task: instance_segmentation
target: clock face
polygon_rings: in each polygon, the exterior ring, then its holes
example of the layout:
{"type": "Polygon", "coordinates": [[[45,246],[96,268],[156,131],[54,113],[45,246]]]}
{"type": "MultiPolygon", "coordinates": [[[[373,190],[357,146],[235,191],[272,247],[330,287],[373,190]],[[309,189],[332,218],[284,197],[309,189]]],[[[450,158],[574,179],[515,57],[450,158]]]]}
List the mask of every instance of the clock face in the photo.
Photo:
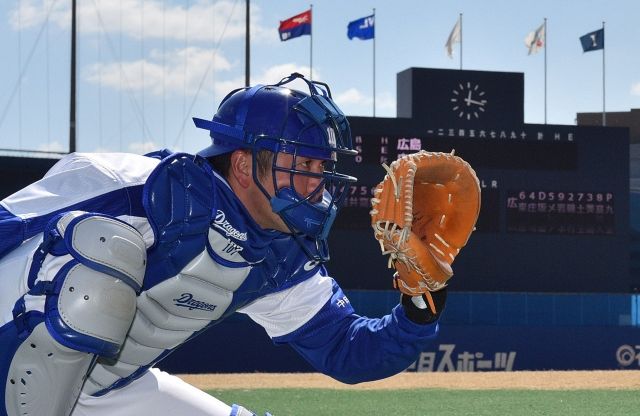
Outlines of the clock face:
{"type": "Polygon", "coordinates": [[[479,85],[472,82],[468,82],[464,83],[459,83],[456,88],[453,89],[450,101],[452,105],[451,109],[459,118],[468,120],[479,119],[482,113],[485,112],[487,101],[485,97],[485,92],[481,89],[479,85]]]}

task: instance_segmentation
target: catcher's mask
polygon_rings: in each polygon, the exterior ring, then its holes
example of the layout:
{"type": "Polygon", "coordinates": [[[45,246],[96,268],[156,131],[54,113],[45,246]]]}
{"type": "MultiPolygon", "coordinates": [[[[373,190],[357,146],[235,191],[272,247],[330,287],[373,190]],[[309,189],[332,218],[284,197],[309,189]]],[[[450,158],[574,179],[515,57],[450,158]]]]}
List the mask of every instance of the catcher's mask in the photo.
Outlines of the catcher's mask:
{"type": "Polygon", "coordinates": [[[295,73],[272,85],[262,85],[234,90],[224,98],[212,120],[194,119],[196,127],[209,130],[213,144],[197,153],[206,158],[244,148],[252,150],[253,180],[270,201],[272,210],[280,216],[311,260],[324,262],[329,259],[327,239],[330,228],[345,196],[348,184],[357,181],[354,177],[338,173],[335,166],[338,154],[356,155],[357,151],[353,150],[349,124],[345,116],[332,100],[328,84],[305,79],[301,74],[295,73]],[[257,155],[260,150],[268,150],[274,153],[271,170],[275,192],[271,197],[258,179],[257,155]],[[293,175],[304,175],[321,179],[317,187],[307,195],[301,195],[295,189],[293,175]],[[324,161],[324,171],[320,173],[297,170],[297,156],[324,161]],[[309,89],[309,94],[283,86],[297,79],[304,81],[309,89]],[[277,171],[289,173],[290,177],[289,186],[277,188],[276,175],[277,171]],[[277,166],[278,152],[293,155],[290,167],[277,166]],[[306,237],[315,241],[315,247],[311,249],[302,241],[306,237]]]}

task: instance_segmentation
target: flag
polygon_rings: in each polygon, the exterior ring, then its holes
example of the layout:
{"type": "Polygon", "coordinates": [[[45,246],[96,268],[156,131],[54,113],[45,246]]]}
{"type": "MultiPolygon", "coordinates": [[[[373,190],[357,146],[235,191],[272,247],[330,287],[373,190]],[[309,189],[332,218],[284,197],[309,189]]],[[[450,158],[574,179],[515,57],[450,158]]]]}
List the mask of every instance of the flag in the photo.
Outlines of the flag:
{"type": "Polygon", "coordinates": [[[311,35],[311,24],[312,20],[311,9],[283,21],[280,21],[279,29],[280,40],[285,41],[304,35],[311,35]]]}
{"type": "Polygon", "coordinates": [[[450,58],[453,58],[453,44],[461,42],[461,34],[460,19],[458,19],[449,36],[445,45],[447,54],[450,58]]]}
{"type": "Polygon", "coordinates": [[[534,54],[538,52],[541,48],[545,47],[545,41],[546,43],[545,34],[545,26],[544,22],[541,26],[534,31],[529,33],[525,39],[525,44],[528,49],[528,55],[534,54]]]}
{"type": "Polygon", "coordinates": [[[375,37],[375,15],[369,15],[371,16],[364,17],[351,22],[348,24],[348,28],[347,35],[350,40],[354,38],[365,40],[371,39],[375,37]]]}
{"type": "Polygon", "coordinates": [[[604,49],[604,28],[591,32],[579,38],[584,52],[592,51],[602,49],[604,49]]]}

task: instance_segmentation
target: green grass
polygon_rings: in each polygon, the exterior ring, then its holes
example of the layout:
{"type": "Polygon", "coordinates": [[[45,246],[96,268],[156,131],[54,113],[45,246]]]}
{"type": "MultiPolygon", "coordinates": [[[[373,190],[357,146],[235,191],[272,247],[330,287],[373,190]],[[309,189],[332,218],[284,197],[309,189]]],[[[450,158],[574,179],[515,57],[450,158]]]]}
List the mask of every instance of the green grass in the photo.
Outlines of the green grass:
{"type": "Polygon", "coordinates": [[[364,391],[315,389],[248,389],[244,390],[211,390],[207,392],[227,403],[238,403],[262,416],[266,410],[277,416],[330,416],[389,415],[413,416],[432,415],[436,416],[459,415],[501,415],[518,416],[547,415],[577,416],[594,415],[640,415],[640,391],[628,390],[587,390],[565,391],[515,390],[455,390],[433,389],[398,390],[368,390],[364,391]]]}

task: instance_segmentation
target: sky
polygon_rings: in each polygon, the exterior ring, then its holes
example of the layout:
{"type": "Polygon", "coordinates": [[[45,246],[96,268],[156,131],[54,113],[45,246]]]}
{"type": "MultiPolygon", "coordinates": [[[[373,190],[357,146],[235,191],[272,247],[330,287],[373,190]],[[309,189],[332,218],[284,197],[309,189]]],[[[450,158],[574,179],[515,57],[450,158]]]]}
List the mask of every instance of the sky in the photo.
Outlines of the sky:
{"type": "MultiPolygon", "coordinates": [[[[453,59],[446,56],[445,41],[462,12],[462,69],[525,73],[525,123],[544,123],[545,49],[530,56],[523,40],[547,19],[546,51],[547,123],[574,125],[577,112],[598,112],[603,110],[603,51],[583,52],[578,37],[605,26],[605,105],[607,111],[625,111],[640,107],[640,24],[640,0],[540,0],[533,2],[506,0],[320,0],[315,2],[292,0],[251,0],[251,83],[273,83],[295,71],[309,75],[311,62],[314,79],[329,83],[335,100],[348,116],[373,116],[374,54],[375,45],[375,114],[379,117],[396,117],[396,74],[411,67],[459,69],[460,45],[455,45],[453,59]],[[279,22],[306,10],[313,6],[313,34],[281,42],[277,30],[279,22]],[[348,22],[374,13],[376,40],[349,40],[346,35],[348,22]]],[[[77,149],[82,152],[107,151],[143,153],[165,147],[178,151],[195,152],[209,144],[208,132],[194,128],[191,117],[211,118],[223,97],[231,90],[245,85],[245,0],[78,0],[77,105],[77,149]]],[[[71,0],[2,0],[0,6],[0,152],[12,154],[11,150],[68,152],[69,120],[71,0]]]]}

